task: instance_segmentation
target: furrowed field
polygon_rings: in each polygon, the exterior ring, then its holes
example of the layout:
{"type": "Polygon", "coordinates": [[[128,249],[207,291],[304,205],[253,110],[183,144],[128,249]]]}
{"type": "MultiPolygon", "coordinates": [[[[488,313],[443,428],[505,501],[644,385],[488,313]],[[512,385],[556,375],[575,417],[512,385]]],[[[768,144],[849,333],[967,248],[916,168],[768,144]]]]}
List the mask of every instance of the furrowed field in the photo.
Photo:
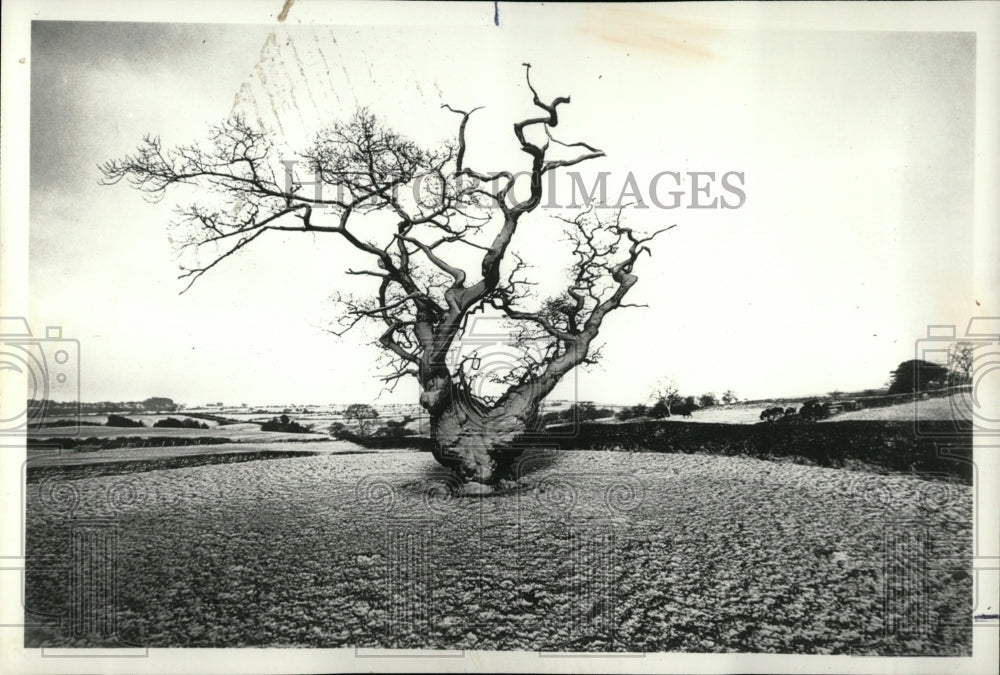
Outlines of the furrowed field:
{"type": "Polygon", "coordinates": [[[53,427],[29,431],[30,436],[37,439],[44,439],[73,437],[103,439],[119,437],[141,438],[150,436],[183,438],[214,437],[224,438],[236,442],[252,441],[259,442],[287,440],[325,440],[329,438],[327,434],[313,433],[297,434],[293,433],[261,431],[260,424],[243,423],[220,426],[213,426],[208,429],[195,429],[151,427],[131,428],[100,426],[83,426],[78,429],[71,427],[53,427]]]}
{"type": "Polygon", "coordinates": [[[966,484],[734,456],[687,454],[533,450],[522,457],[520,489],[481,498],[456,497],[429,454],[410,451],[315,455],[101,475],[37,474],[27,482],[27,618],[26,645],[58,645],[403,647],[580,651],[740,651],[879,654],[970,654],[972,488],[966,484]],[[89,570],[105,570],[112,560],[114,592],[79,596],[89,570]]]}

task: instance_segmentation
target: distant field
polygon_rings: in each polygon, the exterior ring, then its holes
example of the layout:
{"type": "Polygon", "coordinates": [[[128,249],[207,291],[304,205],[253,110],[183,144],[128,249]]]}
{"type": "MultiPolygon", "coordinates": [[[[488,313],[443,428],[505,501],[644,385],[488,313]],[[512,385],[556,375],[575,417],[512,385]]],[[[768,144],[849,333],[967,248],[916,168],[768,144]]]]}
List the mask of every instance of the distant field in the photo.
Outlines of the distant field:
{"type": "MultiPolygon", "coordinates": [[[[968,414],[961,412],[969,409],[968,404],[962,404],[961,395],[955,395],[950,397],[933,398],[912,402],[901,403],[889,406],[869,408],[836,414],[824,421],[829,422],[852,420],[885,421],[935,420],[969,419],[968,414]]],[[[718,406],[696,411],[690,419],[674,416],[669,420],[696,422],[733,424],[754,424],[760,422],[760,413],[767,408],[776,406],[800,408],[801,404],[770,402],[762,402],[750,404],[743,403],[726,406],[718,406]]]]}
{"type": "Polygon", "coordinates": [[[824,422],[834,422],[844,420],[884,420],[888,421],[929,420],[971,420],[969,404],[963,400],[964,396],[959,394],[948,397],[932,398],[877,408],[870,408],[837,414],[824,422]]]}
{"type": "MultiPolygon", "coordinates": [[[[166,447],[105,449],[92,451],[64,450],[53,450],[32,448],[28,450],[28,461],[29,469],[35,467],[68,466],[84,466],[97,463],[116,462],[131,462],[200,455],[216,455],[247,451],[248,443],[226,443],[215,445],[193,445],[166,447]]],[[[303,445],[280,442],[252,443],[252,450],[263,451],[291,452],[305,449],[313,453],[323,453],[356,451],[365,450],[361,446],[345,441],[330,441],[303,445]]]]}
{"type": "Polygon", "coordinates": [[[681,421],[734,424],[752,424],[760,421],[759,417],[762,410],[775,404],[772,403],[764,403],[762,404],[735,404],[727,406],[717,406],[692,412],[692,417],[686,418],[674,416],[669,419],[681,421]]]}
{"type": "MultiPolygon", "coordinates": [[[[683,417],[677,414],[665,419],[664,421],[677,421],[728,424],[754,424],[760,422],[760,414],[764,409],[778,405],[788,407],[793,405],[798,408],[798,404],[783,402],[766,401],[757,403],[739,403],[728,405],[720,405],[694,411],[691,417],[683,417]]],[[[614,421],[613,418],[607,421],[614,421]]]]}
{"type": "Polygon", "coordinates": [[[29,430],[28,435],[33,439],[76,437],[80,438],[151,437],[169,437],[192,438],[209,436],[230,439],[236,442],[264,442],[288,440],[328,439],[329,435],[325,433],[291,433],[262,431],[259,425],[250,423],[214,426],[209,429],[185,429],[148,427],[132,428],[97,426],[81,426],[78,431],[75,427],[53,427],[29,430]]]}
{"type": "Polygon", "coordinates": [[[26,479],[28,484],[51,479],[77,479],[108,475],[120,475],[214,464],[226,464],[250,461],[270,460],[329,453],[352,454],[375,452],[345,441],[329,441],[316,443],[302,444],[283,442],[259,443],[237,443],[145,448],[127,448],[86,451],[29,448],[26,479]]]}
{"type": "MultiPolygon", "coordinates": [[[[333,423],[341,423],[353,430],[357,431],[357,421],[346,418],[341,413],[317,412],[315,413],[288,413],[289,417],[296,422],[313,428],[316,432],[325,434],[333,423]]],[[[378,418],[367,421],[366,426],[370,428],[377,428],[383,425],[388,421],[398,421],[404,419],[404,414],[394,411],[380,411],[378,418]]],[[[263,422],[281,414],[241,413],[227,413],[222,416],[233,419],[244,421],[263,422]]],[[[417,433],[426,433],[429,425],[425,411],[407,415],[414,419],[405,426],[417,433]]]]}

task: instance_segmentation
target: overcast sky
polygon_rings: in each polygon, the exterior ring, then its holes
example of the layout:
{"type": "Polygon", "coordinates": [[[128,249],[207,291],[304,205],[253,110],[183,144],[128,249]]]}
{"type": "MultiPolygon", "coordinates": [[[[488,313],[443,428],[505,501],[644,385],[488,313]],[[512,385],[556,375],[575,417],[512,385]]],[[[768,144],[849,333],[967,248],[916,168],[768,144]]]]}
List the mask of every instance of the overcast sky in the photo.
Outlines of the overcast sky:
{"type": "MultiPolygon", "coordinates": [[[[553,397],[626,403],[644,401],[657,378],[671,375],[687,393],[733,389],[745,397],[796,395],[881,386],[930,324],[964,323],[975,311],[972,293],[975,36],[968,33],[837,32],[739,32],[639,12],[512,33],[487,24],[465,29],[77,23],[34,23],[31,53],[30,315],[80,340],[83,400],[138,399],[160,394],[187,403],[340,403],[373,399],[381,388],[372,367],[375,352],[350,335],[338,340],[320,329],[331,319],[330,293],[346,284],[343,269],[360,263],[336,238],[269,235],[209,273],[185,294],[168,236],[172,199],[153,205],[125,185],[100,187],[97,163],[133,150],[145,133],[159,134],[167,145],[203,139],[208,125],[239,111],[275,129],[290,149],[302,146],[312,132],[364,105],[422,143],[453,135],[455,118],[439,106],[487,107],[470,122],[469,161],[482,170],[525,169],[509,125],[532,111],[520,63],[531,61],[534,84],[544,99],[571,94],[572,103],[560,109],[560,138],[598,145],[608,157],[579,167],[590,183],[604,170],[614,198],[630,171],[646,196],[650,179],[661,171],[738,171],[744,175],[745,202],[739,209],[630,209],[630,225],[646,230],[677,224],[639,265],[630,301],[649,305],[612,314],[602,331],[603,364],[570,377],[553,397]]],[[[553,275],[553,215],[540,209],[523,222],[514,244],[545,275],[553,275]]],[[[415,402],[415,384],[379,401],[415,402]]]]}

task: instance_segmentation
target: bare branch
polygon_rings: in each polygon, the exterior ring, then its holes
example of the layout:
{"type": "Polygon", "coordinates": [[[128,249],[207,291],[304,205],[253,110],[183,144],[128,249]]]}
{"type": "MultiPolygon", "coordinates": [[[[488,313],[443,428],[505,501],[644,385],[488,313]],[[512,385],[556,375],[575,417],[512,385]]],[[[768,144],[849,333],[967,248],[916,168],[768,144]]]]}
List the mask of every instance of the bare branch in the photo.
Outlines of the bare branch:
{"type": "Polygon", "coordinates": [[[441,106],[452,112],[462,115],[462,120],[459,126],[458,133],[458,150],[456,158],[456,171],[460,173],[463,171],[463,162],[466,149],[465,131],[469,119],[472,114],[482,108],[482,106],[477,107],[467,112],[453,108],[446,103],[441,106]]]}
{"type": "MultiPolygon", "coordinates": [[[[621,212],[611,219],[598,219],[591,209],[565,222],[572,227],[567,237],[573,258],[566,289],[554,297],[539,299],[528,264],[517,255],[513,244],[520,221],[542,204],[544,174],[605,156],[603,151],[585,141],[563,142],[552,135],[569,95],[543,100],[530,77],[531,64],[525,64],[525,81],[535,112],[513,123],[513,138],[531,163],[489,173],[468,167],[468,123],[479,107],[466,111],[444,104],[441,109],[458,115],[456,139],[429,151],[388,127],[366,109],[319,132],[295,162],[279,157],[270,132],[236,115],[209,129],[205,143],[166,148],[159,137],[148,134],[133,154],[101,163],[102,184],[127,183],[155,202],[178,186],[199,190],[199,203],[180,206],[173,231],[185,292],[203,275],[269,231],[328,235],[368,262],[343,270],[368,288],[364,292],[336,296],[340,315],[329,331],[340,336],[359,326],[375,327],[371,337],[381,349],[389,372],[382,380],[393,385],[405,376],[417,376],[426,395],[421,401],[428,410],[437,410],[459,392],[473,393],[474,361],[466,361],[453,373],[446,358],[470,315],[485,308],[512,324],[510,339],[515,346],[534,348],[506,372],[484,375],[511,389],[491,406],[517,396],[537,401],[571,368],[594,361],[597,350],[591,347],[603,319],[616,308],[641,306],[622,301],[636,279],[632,269],[655,235],[638,235],[621,223],[621,212]],[[529,184],[528,198],[517,202],[514,177],[525,175],[529,184]],[[451,243],[473,249],[474,269],[451,243]]],[[[473,405],[474,412],[486,414],[490,408],[482,400],[473,405]]]]}

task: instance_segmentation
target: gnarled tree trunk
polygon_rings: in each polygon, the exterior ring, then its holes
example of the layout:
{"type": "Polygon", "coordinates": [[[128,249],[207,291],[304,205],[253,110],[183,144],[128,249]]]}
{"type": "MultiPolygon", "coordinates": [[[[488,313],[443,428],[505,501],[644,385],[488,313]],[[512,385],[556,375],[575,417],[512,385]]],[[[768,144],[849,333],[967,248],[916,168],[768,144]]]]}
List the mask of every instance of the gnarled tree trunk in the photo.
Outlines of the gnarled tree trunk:
{"type": "Polygon", "coordinates": [[[464,482],[492,483],[503,477],[511,462],[521,451],[513,443],[529,429],[529,422],[515,412],[503,409],[481,412],[461,401],[456,401],[438,416],[431,418],[431,428],[434,441],[434,456],[441,463],[454,471],[464,482]]]}
{"type": "Polygon", "coordinates": [[[429,413],[434,456],[437,461],[454,472],[463,482],[493,483],[506,475],[512,462],[524,449],[516,444],[526,433],[535,428],[542,392],[530,387],[527,391],[512,390],[493,405],[486,405],[459,386],[441,377],[432,380],[421,396],[421,403],[429,413]]]}

